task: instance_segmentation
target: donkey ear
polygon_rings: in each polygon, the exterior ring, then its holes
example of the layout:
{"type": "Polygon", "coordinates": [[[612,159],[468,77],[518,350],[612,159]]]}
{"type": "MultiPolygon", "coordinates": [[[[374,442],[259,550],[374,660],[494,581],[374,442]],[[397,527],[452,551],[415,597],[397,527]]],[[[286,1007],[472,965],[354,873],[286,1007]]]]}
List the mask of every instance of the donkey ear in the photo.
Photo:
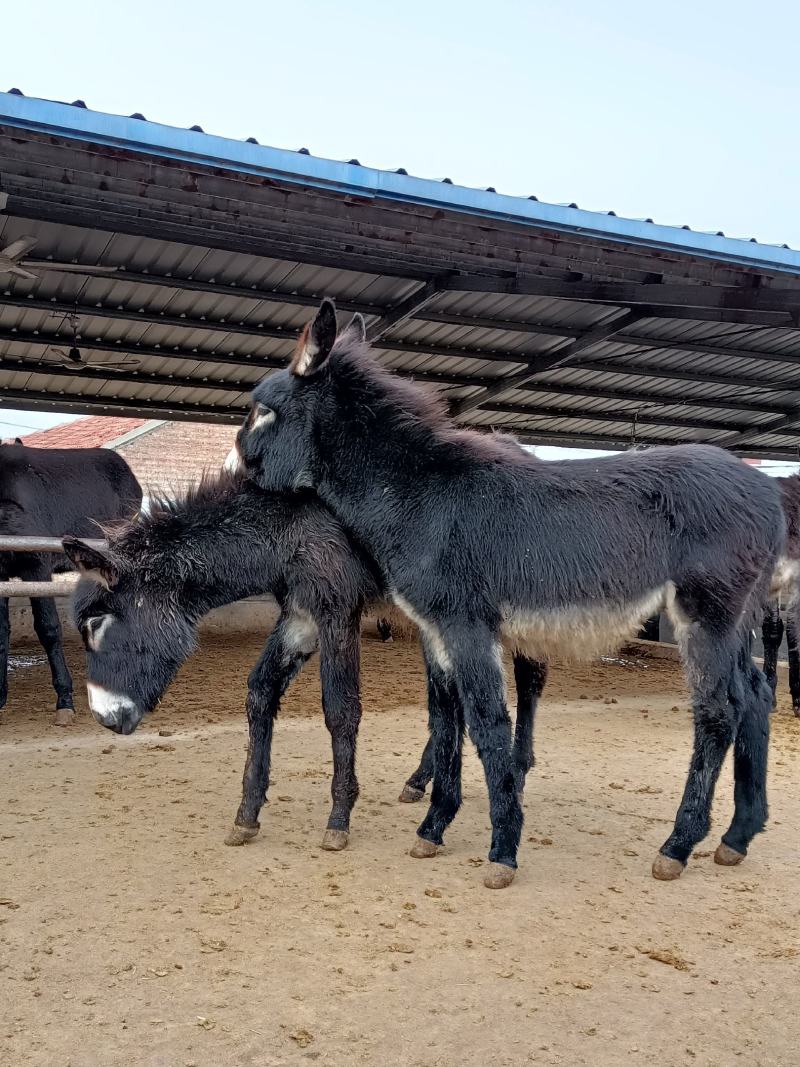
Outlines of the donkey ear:
{"type": "Polygon", "coordinates": [[[108,589],[116,588],[120,575],[118,569],[109,557],[74,537],[64,537],[61,542],[67,556],[82,576],[94,581],[108,589]]]}
{"type": "Polygon", "coordinates": [[[340,336],[340,340],[346,338],[355,343],[363,343],[366,339],[366,327],[364,317],[359,313],[355,313],[352,318],[340,336]]]}
{"type": "Polygon", "coordinates": [[[331,299],[325,297],[314,319],[301,333],[290,368],[294,375],[302,377],[312,376],[325,364],[336,340],[337,327],[335,305],[331,299]]]}

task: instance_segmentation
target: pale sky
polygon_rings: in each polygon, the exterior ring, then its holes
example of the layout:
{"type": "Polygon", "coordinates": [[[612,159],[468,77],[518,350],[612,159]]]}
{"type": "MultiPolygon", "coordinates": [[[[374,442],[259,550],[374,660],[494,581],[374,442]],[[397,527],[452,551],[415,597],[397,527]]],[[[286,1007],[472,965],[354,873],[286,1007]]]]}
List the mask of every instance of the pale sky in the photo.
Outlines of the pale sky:
{"type": "MultiPolygon", "coordinates": [[[[318,155],[384,168],[404,167],[412,174],[563,203],[637,217],[800,247],[797,176],[800,172],[800,62],[800,4],[789,0],[674,0],[670,3],[567,0],[405,0],[400,5],[363,0],[273,0],[95,2],[39,0],[3,5],[0,88],[61,100],[84,99],[90,108],[126,114],[138,111],[153,120],[185,127],[197,123],[209,132],[294,149],[305,146],[318,155]]],[[[2,411],[1,434],[54,417],[2,411]]]]}

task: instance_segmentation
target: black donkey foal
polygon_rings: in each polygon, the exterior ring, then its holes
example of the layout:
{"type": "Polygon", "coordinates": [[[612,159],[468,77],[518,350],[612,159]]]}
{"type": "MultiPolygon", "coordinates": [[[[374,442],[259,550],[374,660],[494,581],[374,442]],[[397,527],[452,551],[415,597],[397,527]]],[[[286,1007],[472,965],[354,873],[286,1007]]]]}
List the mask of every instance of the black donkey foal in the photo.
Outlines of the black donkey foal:
{"type": "MultiPolygon", "coordinates": [[[[248,681],[249,742],[241,803],[226,843],[239,846],[256,836],[269,782],[271,739],[281,698],[292,680],[319,645],[324,717],[333,742],[332,808],[322,848],[338,851],[347,845],[351,810],[359,793],[354,761],[361,710],[359,691],[360,621],[363,607],[380,599],[379,581],[370,562],[355,551],[333,516],[310,494],[275,495],[227,473],[216,479],[206,479],[182,498],[151,500],[148,513],[108,531],[110,546],[103,554],[70,537],[64,541],[65,552],[83,575],[74,601],[74,618],[86,647],[89,704],[96,720],[118,733],[130,734],[159,700],[178,669],[195,648],[197,622],[212,609],[252,595],[271,593],[280,605],[280,617],[248,681]]],[[[517,727],[517,773],[520,792],[533,759],[533,726],[536,704],[547,677],[544,668],[518,657],[515,663],[518,694],[517,727]]],[[[419,800],[434,772],[430,741],[420,764],[404,788],[401,800],[419,800]]],[[[435,719],[456,695],[428,672],[430,716],[435,719]]]]}

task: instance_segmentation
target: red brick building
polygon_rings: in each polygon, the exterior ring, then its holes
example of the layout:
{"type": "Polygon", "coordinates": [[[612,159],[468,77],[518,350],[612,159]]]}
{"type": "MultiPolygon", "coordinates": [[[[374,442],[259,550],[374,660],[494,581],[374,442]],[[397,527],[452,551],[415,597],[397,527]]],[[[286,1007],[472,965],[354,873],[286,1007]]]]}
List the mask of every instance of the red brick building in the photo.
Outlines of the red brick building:
{"type": "Polygon", "coordinates": [[[104,447],[119,452],[125,459],[142,485],[145,495],[154,490],[173,492],[181,490],[194,481],[206,470],[218,469],[223,463],[234,442],[237,427],[183,422],[92,416],[26,435],[23,439],[25,445],[46,448],[71,448],[104,447]]]}

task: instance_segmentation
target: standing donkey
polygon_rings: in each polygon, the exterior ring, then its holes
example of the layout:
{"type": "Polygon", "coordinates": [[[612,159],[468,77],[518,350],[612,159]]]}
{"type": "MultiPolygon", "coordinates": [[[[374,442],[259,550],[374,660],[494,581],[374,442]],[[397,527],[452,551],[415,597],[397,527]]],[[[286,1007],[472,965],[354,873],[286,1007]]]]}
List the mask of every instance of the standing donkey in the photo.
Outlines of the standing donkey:
{"type": "MultiPolygon", "coordinates": [[[[249,741],[241,803],[226,843],[239,846],[257,835],[268,786],[273,725],[283,693],[319,645],[325,722],[331,734],[333,753],[332,808],[322,848],[338,851],[347,845],[352,808],[359,793],[354,761],[361,710],[359,691],[359,630],[363,607],[378,600],[381,585],[372,563],[353,548],[340,525],[312,494],[271,494],[224,472],[217,480],[206,479],[180,499],[150,499],[148,513],[108,531],[110,549],[102,553],[73,538],[64,540],[65,552],[83,576],[74,600],[74,619],[86,647],[89,704],[96,720],[117,733],[130,734],[160,699],[177,670],[195,648],[197,622],[212,609],[255,594],[272,593],[280,605],[280,617],[248,682],[247,708],[249,741]]],[[[518,656],[515,661],[518,688],[516,770],[520,791],[533,760],[533,724],[537,700],[545,683],[545,669],[518,656]]],[[[427,745],[420,765],[403,788],[401,801],[419,800],[434,771],[431,744],[427,745]]],[[[441,685],[438,674],[429,674],[428,687],[432,721],[444,714],[443,707],[457,698],[452,687],[441,685]]]]}
{"type": "Polygon", "coordinates": [[[800,476],[794,475],[787,477],[775,479],[781,490],[787,531],[785,556],[781,559],[774,575],[772,591],[774,597],[768,606],[762,624],[762,636],[764,652],[764,671],[773,695],[773,708],[776,704],[777,672],[778,655],[784,632],[784,624],[781,614],[782,606],[785,614],[785,629],[787,640],[787,656],[789,668],[789,686],[794,714],[800,718],[800,650],[798,646],[798,609],[800,605],[800,476]]]}
{"type": "MultiPolygon", "coordinates": [[[[60,537],[68,533],[90,538],[97,535],[97,522],[119,519],[139,509],[142,497],[141,488],[124,459],[108,449],[47,449],[27,447],[17,438],[12,442],[4,441],[0,453],[0,534],[21,536],[60,537]]],[[[64,655],[61,626],[54,598],[31,598],[31,606],[35,632],[48,657],[56,699],[55,725],[68,726],[74,722],[72,678],[64,655]]],[[[69,568],[61,553],[2,552],[0,556],[0,579],[19,578],[32,581],[48,581],[53,575],[69,568]]],[[[0,709],[7,701],[7,670],[10,634],[8,598],[0,598],[0,709]]]]}
{"type": "Polygon", "coordinates": [[[771,481],[722,450],[708,446],[678,446],[597,459],[543,464],[450,423],[440,404],[421,387],[395,377],[372,359],[359,315],[338,338],[334,304],[326,299],[300,338],[291,366],[268,377],[253,391],[252,408],[236,439],[246,474],[267,490],[313,489],[377,563],[394,601],[420,627],[432,672],[441,686],[452,687],[459,696],[432,722],[435,774],[430,808],[419,829],[413,855],[433,856],[460,804],[462,715],[482,761],[489,791],[492,839],[485,885],[500,889],[513,881],[522,826],[500,652],[504,638],[534,658],[590,658],[614,646],[664,604],[675,624],[693,699],[695,744],[685,790],[673,830],[653,862],[653,875],[661,880],[679,877],[696,843],[708,832],[713,791],[726,751],[734,744],[735,814],[714,856],[718,864],[738,864],[767,818],[766,779],[770,691],[749,652],[749,630],[764,601],[785,534],[779,491],[771,481]]]}

